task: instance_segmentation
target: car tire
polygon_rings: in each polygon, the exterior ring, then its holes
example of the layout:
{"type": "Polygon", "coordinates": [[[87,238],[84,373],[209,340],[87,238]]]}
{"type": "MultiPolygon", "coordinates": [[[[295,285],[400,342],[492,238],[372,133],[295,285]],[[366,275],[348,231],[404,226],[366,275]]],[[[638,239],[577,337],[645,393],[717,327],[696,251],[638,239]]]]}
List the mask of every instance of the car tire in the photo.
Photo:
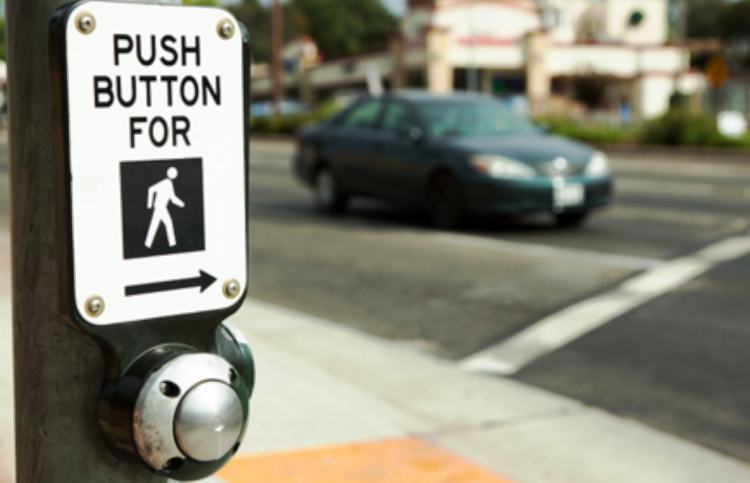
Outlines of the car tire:
{"type": "Polygon", "coordinates": [[[588,212],[578,212],[576,213],[567,213],[557,214],[556,217],[557,225],[561,227],[567,227],[571,228],[578,227],[582,226],[588,218],[590,213],[588,212]]]}
{"type": "Polygon", "coordinates": [[[329,214],[337,214],[344,213],[348,206],[348,199],[333,171],[329,168],[324,166],[316,172],[313,182],[313,203],[316,210],[322,213],[329,214]]]}
{"type": "Polygon", "coordinates": [[[448,230],[455,229],[461,226],[465,219],[465,209],[460,186],[453,176],[445,174],[437,176],[430,185],[428,206],[430,218],[435,227],[448,230]]]}

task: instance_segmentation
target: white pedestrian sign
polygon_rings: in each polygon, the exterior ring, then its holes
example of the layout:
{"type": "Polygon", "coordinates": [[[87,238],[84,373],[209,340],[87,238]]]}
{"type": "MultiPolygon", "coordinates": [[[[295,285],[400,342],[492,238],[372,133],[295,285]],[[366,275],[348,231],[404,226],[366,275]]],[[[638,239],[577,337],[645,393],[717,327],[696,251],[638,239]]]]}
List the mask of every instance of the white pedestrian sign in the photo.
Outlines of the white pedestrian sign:
{"type": "Polygon", "coordinates": [[[106,325],[166,318],[188,314],[224,311],[236,307],[247,283],[246,65],[246,42],[236,20],[219,8],[99,2],[80,3],[70,14],[65,30],[64,102],[67,108],[66,145],[70,211],[70,229],[74,303],[78,316],[89,324],[106,325]]]}
{"type": "Polygon", "coordinates": [[[177,243],[172,219],[168,208],[170,203],[182,208],[186,207],[184,202],[176,196],[172,180],[178,177],[178,172],[176,168],[170,167],[167,172],[167,178],[150,187],[148,191],[148,200],[147,207],[153,211],[153,215],[151,221],[145,243],[147,248],[152,248],[159,227],[163,224],[166,230],[169,246],[174,247],[177,243]]]}

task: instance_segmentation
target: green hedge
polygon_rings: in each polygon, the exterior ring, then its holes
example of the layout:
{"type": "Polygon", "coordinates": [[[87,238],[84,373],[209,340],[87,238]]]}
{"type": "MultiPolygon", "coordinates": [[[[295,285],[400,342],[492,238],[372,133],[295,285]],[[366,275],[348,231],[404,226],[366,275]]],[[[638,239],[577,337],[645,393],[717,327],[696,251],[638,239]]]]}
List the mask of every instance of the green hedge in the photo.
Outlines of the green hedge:
{"type": "Polygon", "coordinates": [[[644,124],[640,132],[639,141],[645,144],[692,146],[709,147],[750,147],[750,134],[735,138],[726,137],[718,131],[715,118],[711,115],[690,112],[682,109],[673,109],[663,115],[644,124]]]}
{"type": "Polygon", "coordinates": [[[573,118],[558,116],[547,116],[534,118],[535,122],[548,129],[555,134],[595,144],[604,144],[637,143],[656,145],[690,146],[703,147],[750,147],[750,135],[734,138],[727,137],[718,132],[714,116],[706,114],[690,112],[684,109],[676,108],[657,118],[644,123],[640,128],[632,127],[615,127],[584,124],[573,118]]]}
{"type": "Polygon", "coordinates": [[[338,103],[330,102],[321,105],[309,113],[275,117],[271,116],[258,117],[250,119],[250,132],[257,133],[293,134],[305,126],[319,122],[335,114],[341,107],[338,103]]]}
{"type": "Polygon", "coordinates": [[[602,125],[588,124],[583,124],[573,118],[561,116],[543,116],[532,119],[538,124],[553,133],[558,135],[575,139],[588,143],[601,144],[614,144],[637,141],[638,137],[638,130],[631,127],[618,127],[602,125]]]}

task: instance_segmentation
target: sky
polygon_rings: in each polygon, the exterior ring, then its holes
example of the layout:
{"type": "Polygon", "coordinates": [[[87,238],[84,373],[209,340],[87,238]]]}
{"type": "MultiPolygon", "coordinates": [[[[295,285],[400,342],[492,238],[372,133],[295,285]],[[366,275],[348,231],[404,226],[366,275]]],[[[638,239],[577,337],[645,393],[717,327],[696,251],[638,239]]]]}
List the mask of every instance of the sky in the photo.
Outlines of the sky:
{"type": "Polygon", "coordinates": [[[406,0],[382,0],[385,5],[389,8],[395,13],[399,15],[405,13],[406,7],[406,0]]]}
{"type": "MultiPolygon", "coordinates": [[[[390,10],[396,14],[400,15],[404,13],[406,9],[407,0],[381,0],[390,10]]],[[[228,5],[238,3],[242,0],[219,0],[222,4],[228,5]]],[[[258,0],[263,4],[268,4],[271,0],[258,0]]]]}

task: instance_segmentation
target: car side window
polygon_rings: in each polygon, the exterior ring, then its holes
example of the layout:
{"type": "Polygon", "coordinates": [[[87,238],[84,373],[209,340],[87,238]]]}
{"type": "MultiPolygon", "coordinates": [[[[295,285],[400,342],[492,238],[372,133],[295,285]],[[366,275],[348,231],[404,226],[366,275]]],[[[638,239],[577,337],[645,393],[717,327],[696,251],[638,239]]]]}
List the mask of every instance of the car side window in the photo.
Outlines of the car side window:
{"type": "Polygon", "coordinates": [[[416,125],[410,112],[406,104],[399,102],[391,102],[388,106],[383,118],[382,129],[387,132],[398,133],[403,133],[407,132],[416,125]]]}
{"type": "Polygon", "coordinates": [[[363,128],[375,128],[380,110],[380,102],[376,100],[370,100],[364,102],[352,110],[342,121],[341,125],[346,127],[363,128]]]}

